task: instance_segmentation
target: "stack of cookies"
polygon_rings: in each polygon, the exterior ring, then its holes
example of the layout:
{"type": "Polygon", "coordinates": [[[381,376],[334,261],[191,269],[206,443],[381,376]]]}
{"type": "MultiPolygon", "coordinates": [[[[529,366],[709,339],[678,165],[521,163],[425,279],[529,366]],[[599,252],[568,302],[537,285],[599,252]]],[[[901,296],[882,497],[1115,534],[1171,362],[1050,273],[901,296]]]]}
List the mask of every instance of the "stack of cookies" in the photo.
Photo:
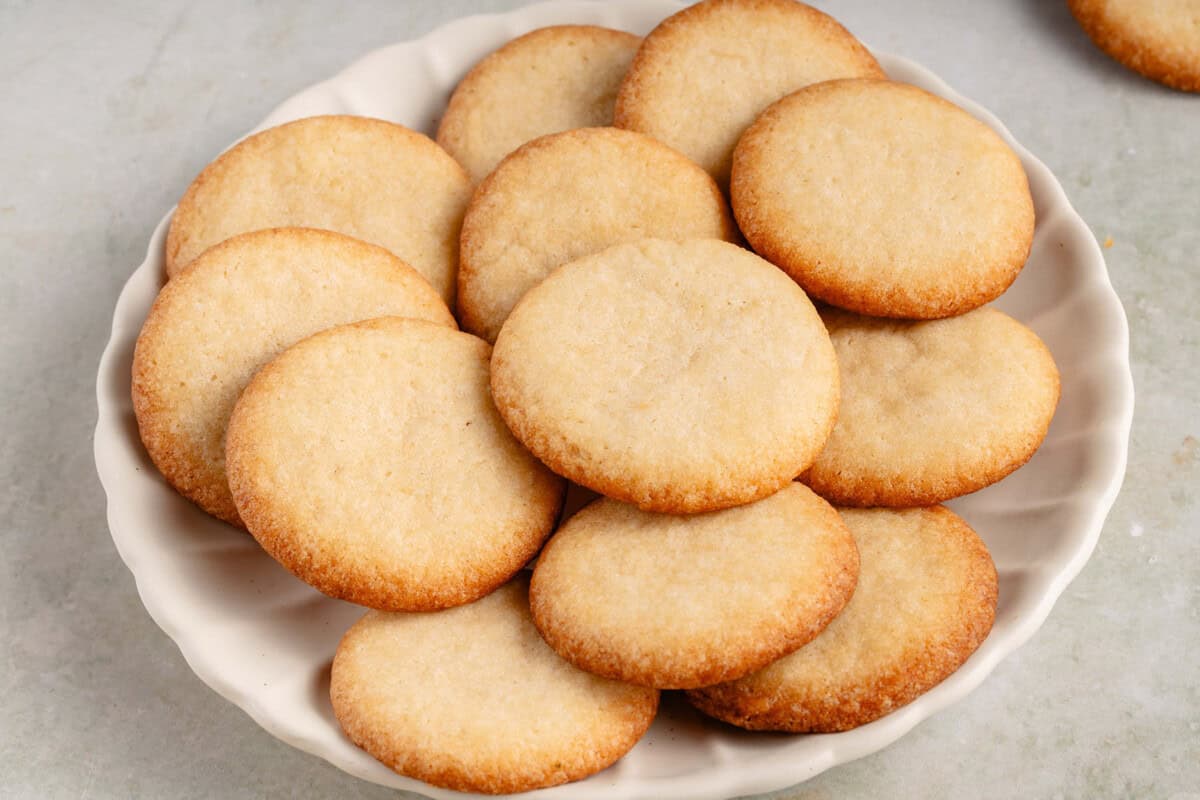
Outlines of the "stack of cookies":
{"type": "Polygon", "coordinates": [[[609,766],[631,748],[653,722],[661,690],[680,690],[703,713],[748,729],[800,732],[853,729],[904,705],[954,672],[989,634],[997,603],[997,573],[981,538],[940,502],[985,487],[1023,465],[1043,441],[1059,396],[1057,368],[1037,335],[987,304],[1009,287],[1030,254],[1034,209],[1020,161],[994,132],[951,103],[887,78],[868,51],[832,18],[794,0],[706,0],[665,20],[644,39],[599,27],[565,26],[532,31],[485,58],[458,85],[434,141],[391,122],[342,115],[299,120],[249,137],[208,165],[183,196],[167,237],[168,276],[135,347],[133,397],[142,441],[168,483],[210,514],[247,530],[275,560],[321,592],[372,609],[344,637],[332,665],[332,707],[349,738],[397,772],[460,791],[515,792],[576,780],[609,766]]]}

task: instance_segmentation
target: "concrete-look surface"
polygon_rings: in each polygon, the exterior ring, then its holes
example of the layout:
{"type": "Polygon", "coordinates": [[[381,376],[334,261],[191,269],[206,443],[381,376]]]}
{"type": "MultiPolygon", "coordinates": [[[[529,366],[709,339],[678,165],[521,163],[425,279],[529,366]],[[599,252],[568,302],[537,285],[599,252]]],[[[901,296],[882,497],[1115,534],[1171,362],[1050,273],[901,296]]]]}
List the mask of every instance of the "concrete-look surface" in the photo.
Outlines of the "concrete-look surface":
{"type": "MultiPolygon", "coordinates": [[[[50,4],[0,1],[0,267],[3,277],[0,317],[0,542],[0,796],[16,798],[109,798],[396,797],[277,741],[193,676],[174,646],[146,614],[108,535],[91,449],[95,373],[118,290],[142,257],[152,228],[206,161],[292,93],[336,71],[368,49],[414,37],[458,15],[517,7],[521,0],[366,1],[251,4],[229,0],[50,4]]],[[[837,768],[775,797],[1200,798],[1200,508],[1200,96],[1173,92],[1128,72],[1092,48],[1059,0],[990,2],[832,0],[818,3],[873,46],[915,59],[997,114],[1056,174],[1100,241],[1130,321],[1138,407],[1126,481],[1091,562],[1066,592],[1041,631],[970,696],[877,755],[837,768]]]]}

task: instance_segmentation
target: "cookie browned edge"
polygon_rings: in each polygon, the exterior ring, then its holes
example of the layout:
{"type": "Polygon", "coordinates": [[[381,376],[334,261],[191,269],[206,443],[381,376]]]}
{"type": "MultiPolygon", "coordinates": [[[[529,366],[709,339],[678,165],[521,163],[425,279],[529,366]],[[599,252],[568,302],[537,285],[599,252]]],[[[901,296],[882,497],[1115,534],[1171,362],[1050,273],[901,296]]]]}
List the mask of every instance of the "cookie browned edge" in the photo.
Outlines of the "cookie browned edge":
{"type": "MultiPolygon", "coordinates": [[[[848,78],[813,84],[788,95],[766,109],[742,135],[733,153],[730,188],[731,204],[739,227],[754,251],[786,272],[814,298],[835,306],[871,316],[902,319],[936,319],[960,315],[988,303],[1003,294],[1015,280],[1029,258],[1032,246],[1035,214],[1027,177],[1022,166],[1019,171],[1024,183],[1030,222],[1024,248],[1013,253],[1011,260],[994,262],[987,278],[980,278],[972,291],[964,291],[951,298],[914,298],[901,289],[854,289],[825,281],[810,271],[808,262],[789,248],[778,243],[773,235],[772,213],[761,211],[752,188],[759,183],[757,163],[762,151],[757,140],[759,131],[771,127],[787,107],[853,84],[888,84],[902,91],[918,93],[965,114],[964,110],[949,101],[911,85],[870,78],[848,78]]],[[[825,261],[821,268],[832,271],[834,266],[825,261]]],[[[1012,157],[1019,163],[1019,157],[1013,152],[1012,157]]]]}
{"type": "MultiPolygon", "coordinates": [[[[555,481],[549,495],[537,498],[538,505],[546,509],[537,528],[541,533],[526,537],[510,536],[512,554],[503,567],[486,573],[476,569],[471,576],[460,576],[439,587],[398,585],[360,587],[334,569],[326,569],[309,561],[302,548],[296,547],[287,516],[275,514],[271,504],[261,502],[249,480],[242,476],[241,460],[233,456],[245,447],[240,413],[244,399],[265,391],[279,369],[280,361],[292,347],[258,371],[244,390],[231,416],[226,439],[226,466],[230,489],[236,507],[247,529],[269,555],[296,576],[328,596],[384,611],[432,611],[464,604],[483,597],[503,585],[535,555],[552,532],[561,509],[565,488],[563,481],[555,481]]],[[[384,329],[398,324],[439,326],[425,321],[391,316],[352,323],[321,331],[296,343],[293,347],[352,328],[365,330],[384,329]]]]}
{"type": "MultiPolygon", "coordinates": [[[[834,428],[840,404],[840,374],[835,371],[834,399],[828,421],[813,439],[819,443],[798,468],[786,465],[788,459],[778,458],[770,475],[732,485],[712,479],[701,485],[650,488],[630,479],[608,478],[591,473],[587,465],[593,459],[584,459],[577,448],[541,431],[535,423],[530,421],[519,404],[513,402],[496,378],[496,357],[494,353],[491,374],[492,397],[503,420],[519,441],[553,472],[577,484],[607,497],[637,506],[641,510],[661,513],[688,514],[720,510],[753,502],[779,491],[811,467],[834,428]]],[[[760,458],[755,463],[762,465],[766,460],[760,458]]]]}
{"type": "MultiPolygon", "coordinates": [[[[268,128],[248,136],[234,144],[207,165],[189,185],[174,212],[168,229],[164,251],[166,276],[172,277],[188,265],[177,263],[178,253],[191,233],[188,229],[191,219],[197,212],[195,198],[204,184],[218,179],[224,174],[226,165],[234,152],[242,149],[259,147],[278,130],[294,125],[305,123],[315,119],[336,120],[363,128],[372,127],[384,130],[393,135],[397,133],[408,140],[419,142],[421,146],[430,145],[442,150],[433,140],[423,134],[396,123],[372,117],[344,114],[332,114],[306,117],[268,128]]],[[[469,185],[470,181],[464,169],[449,154],[445,153],[448,162],[452,163],[462,174],[465,183],[469,185]]]]}
{"type": "Polygon", "coordinates": [[[456,86],[439,123],[435,141],[454,157],[466,120],[460,108],[472,100],[479,89],[477,85],[497,64],[504,63],[513,49],[520,47],[532,39],[539,39],[553,35],[573,35],[624,41],[631,45],[640,41],[640,37],[626,31],[595,25],[563,24],[534,29],[508,42],[479,61],[456,86]]]}
{"type": "Polygon", "coordinates": [[[697,20],[707,17],[715,7],[725,5],[741,6],[752,10],[757,9],[774,8],[806,16],[814,29],[822,31],[827,38],[840,41],[857,54],[863,71],[873,71],[882,79],[887,75],[872,54],[849,30],[833,17],[811,6],[796,0],[705,0],[687,7],[662,20],[643,40],[618,91],[614,111],[614,127],[640,131],[644,126],[643,115],[631,108],[639,98],[643,88],[643,75],[648,71],[653,72],[652,62],[659,57],[659,50],[669,51],[675,48],[669,39],[676,28],[684,28],[697,20]]]}
{"type": "Polygon", "coordinates": [[[1106,12],[1106,3],[1095,0],[1067,0],[1068,8],[1090,40],[1104,53],[1127,68],[1147,78],[1181,91],[1200,92],[1200,52],[1193,53],[1190,59],[1185,56],[1178,59],[1172,58],[1149,41],[1129,32],[1125,27],[1112,23],[1106,12]]]}
{"type": "MultiPolygon", "coordinates": [[[[740,659],[718,664],[708,664],[687,674],[665,674],[652,665],[631,664],[587,637],[573,635],[570,624],[562,624],[548,608],[553,601],[545,597],[540,588],[538,566],[534,568],[529,594],[533,621],[542,637],[560,656],[581,669],[608,678],[645,687],[663,689],[692,689],[730,681],[759,670],[811,641],[840,613],[853,595],[859,573],[859,553],[852,534],[833,507],[823,501],[820,506],[829,523],[843,531],[841,567],[834,572],[826,583],[818,615],[806,626],[787,631],[778,631],[774,637],[760,638],[756,652],[744,654],[740,659]]],[[[544,547],[537,565],[543,564],[545,555],[553,548],[558,537],[554,535],[544,547]]],[[[571,519],[577,518],[598,501],[592,501],[571,519]]]]}
{"type": "Polygon", "coordinates": [[[1029,431],[1020,442],[1007,448],[1009,457],[984,466],[974,475],[957,474],[954,479],[916,481],[909,475],[905,486],[897,486],[893,481],[873,480],[858,480],[851,483],[841,474],[829,474],[817,469],[819,458],[799,479],[819,495],[835,505],[850,507],[888,507],[895,508],[931,506],[984,488],[1001,480],[1027,463],[1044,442],[1061,397],[1061,378],[1051,353],[1046,345],[1031,329],[999,311],[991,309],[1016,324],[1033,347],[1041,353],[1045,380],[1054,384],[1055,400],[1043,424],[1029,431]]]}
{"type": "Polygon", "coordinates": [[[864,689],[833,696],[794,698],[778,688],[768,697],[735,684],[723,684],[687,692],[687,700],[705,714],[745,729],[796,732],[835,732],[849,730],[880,718],[908,704],[949,677],[974,653],[987,637],[994,622],[998,597],[998,577],[991,555],[976,533],[960,517],[942,506],[928,508],[944,521],[946,533],[957,536],[976,554],[960,605],[962,624],[943,639],[928,643],[915,663],[898,664],[875,678],[864,689]]]}
{"type": "Polygon", "coordinates": [[[374,612],[369,612],[343,636],[333,660],[331,671],[330,698],[338,723],[352,742],[395,772],[437,786],[465,792],[476,792],[496,795],[522,792],[576,781],[606,769],[628,753],[645,734],[656,717],[660,698],[659,692],[651,690],[645,703],[641,705],[629,704],[629,713],[625,715],[625,736],[612,742],[607,749],[575,752],[575,759],[567,763],[560,761],[550,765],[531,765],[520,773],[506,772],[480,772],[465,764],[455,763],[450,759],[429,759],[395,746],[386,734],[380,735],[367,725],[360,725],[339,689],[339,659],[346,644],[361,622],[374,612]]]}
{"type": "Polygon", "coordinates": [[[171,296],[165,286],[157,296],[135,343],[131,369],[131,400],[140,439],[147,455],[167,484],[177,493],[207,513],[238,528],[246,528],[234,505],[201,474],[184,461],[174,457],[178,438],[172,426],[160,423],[161,413],[167,406],[157,389],[158,382],[152,374],[144,337],[154,337],[156,330],[163,325],[155,311],[169,301],[171,296]]]}
{"type": "Polygon", "coordinates": [[[460,260],[456,280],[456,309],[462,329],[488,341],[485,323],[465,286],[470,277],[483,270],[474,262],[478,236],[474,230],[479,224],[476,219],[480,201],[492,193],[496,178],[509,163],[527,159],[533,152],[547,148],[560,138],[579,138],[592,136],[601,131],[619,131],[619,135],[632,135],[642,137],[650,147],[659,148],[662,156],[675,161],[683,168],[697,171],[707,178],[707,186],[721,214],[721,239],[736,244],[741,240],[729,206],[724,195],[708,173],[681,153],[656,139],[634,131],[621,130],[610,127],[576,129],[548,134],[529,141],[505,157],[495,169],[476,187],[464,215],[460,236],[460,260]]]}
{"type": "MultiPolygon", "coordinates": [[[[162,323],[156,311],[171,300],[182,289],[172,281],[162,288],[154,301],[136,341],[131,369],[131,389],[132,403],[143,447],[162,476],[175,491],[211,515],[240,528],[246,527],[235,507],[222,492],[214,490],[207,482],[198,481],[198,474],[187,465],[169,457],[178,438],[170,425],[158,424],[159,414],[164,405],[151,374],[143,338],[152,336],[162,323]]],[[[385,253],[391,261],[419,276],[415,269],[385,248],[330,231],[298,227],[267,228],[236,235],[205,250],[175,276],[180,277],[203,259],[217,257],[226,249],[237,245],[242,237],[302,230],[305,236],[353,241],[356,245],[385,253]]],[[[447,308],[445,325],[454,331],[457,327],[447,308]]]]}

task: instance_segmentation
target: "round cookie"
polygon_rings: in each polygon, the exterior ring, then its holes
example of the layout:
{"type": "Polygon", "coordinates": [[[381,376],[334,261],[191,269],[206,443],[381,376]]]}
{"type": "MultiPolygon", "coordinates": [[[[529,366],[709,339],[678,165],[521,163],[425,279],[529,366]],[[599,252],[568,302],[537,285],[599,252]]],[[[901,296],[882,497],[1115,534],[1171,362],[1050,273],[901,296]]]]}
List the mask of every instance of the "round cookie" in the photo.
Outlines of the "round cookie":
{"type": "Polygon", "coordinates": [[[791,483],[779,492],[754,503],[707,514],[680,516],[651,513],[605,498],[577,513],[557,532],[540,554],[532,579],[531,602],[534,622],[543,637],[563,658],[590,672],[634,684],[666,689],[694,688],[735,679],[764,667],[811,640],[839,613],[853,593],[859,564],[853,538],[833,507],[799,483],[791,483]]]}
{"type": "Polygon", "coordinates": [[[1059,374],[1049,350],[1030,329],[993,308],[982,308],[959,317],[923,322],[881,320],[832,309],[821,310],[837,354],[841,377],[841,403],[837,423],[823,450],[803,479],[819,494],[838,505],[899,507],[931,505],[993,484],[1027,462],[1044,439],[1060,396],[1059,374]]]}
{"type": "Polygon", "coordinates": [[[611,125],[617,89],[642,39],[632,34],[599,26],[565,25],[537,29],[515,39],[480,61],[456,87],[437,131],[437,142],[463,165],[474,182],[482,181],[505,156],[533,138],[570,129],[611,125]]]}
{"type": "Polygon", "coordinates": [[[814,8],[792,0],[705,0],[682,10],[663,21],[645,38],[619,90],[614,113],[615,126],[643,132],[678,150],[710,172],[722,186],[728,185],[731,154],[740,135],[765,108],[789,93],[810,84],[840,78],[886,76],[870,53],[838,21],[814,8]]]}
{"type": "Polygon", "coordinates": [[[448,304],[453,304],[460,225],[472,188],[464,169],[428,137],[388,121],[354,116],[320,116],[293,121],[248,137],[211,162],[189,186],[173,216],[166,243],[166,272],[172,277],[207,248],[237,234],[270,227],[300,226],[333,230],[382,246],[410,264],[436,288],[448,304]]]}
{"type": "Polygon", "coordinates": [[[1013,282],[1029,255],[1034,229],[1034,210],[1026,176],[1018,157],[992,129],[949,102],[907,84],[870,80],[831,81],[800,90],[769,108],[742,136],[734,155],[731,197],[739,226],[755,250],[790,274],[812,297],[874,317],[937,318],[964,313],[999,296],[1013,282]]]}
{"type": "Polygon", "coordinates": [[[780,490],[812,462],[831,430],[838,402],[838,369],[829,339],[811,302],[787,276],[749,251],[718,240],[645,240],[613,247],[559,268],[524,297],[500,332],[492,360],[492,390],[498,409],[519,440],[554,471],[604,495],[654,511],[692,514],[747,503],[780,490]]]}
{"type": "Polygon", "coordinates": [[[525,293],[559,265],[619,243],[651,237],[732,239],[737,235],[723,197],[710,176],[682,156],[648,137],[612,128],[586,128],[538,138],[511,154],[479,187],[467,211],[462,229],[458,303],[463,328],[493,342],[509,313],[525,293]]]}
{"type": "Polygon", "coordinates": [[[328,595],[382,610],[423,611],[467,603],[493,590],[522,568],[552,531],[562,497],[563,483],[520,447],[499,418],[488,392],[488,345],[473,336],[422,321],[389,317],[330,329],[293,346],[258,372],[240,397],[229,424],[226,458],[230,489],[247,528],[268,553],[297,576],[328,595]]]}
{"type": "Polygon", "coordinates": [[[226,427],[238,396],[257,370],[289,345],[328,327],[384,315],[416,317],[454,328],[454,320],[436,292],[417,272],[384,249],[332,232],[295,228],[265,230],[237,236],[211,248],[161,290],[136,342],[132,371],[132,398],[141,438],[153,462],[173,488],[211,514],[236,525],[242,525],[226,482],[224,445],[226,427]]]}
{"type": "Polygon", "coordinates": [[[861,564],[857,588],[843,611],[810,643],[758,672],[735,681],[688,692],[688,700],[705,713],[745,729],[799,732],[831,732],[851,729],[884,716],[931,689],[959,668],[987,637],[994,620],[998,594],[997,572],[985,545],[963,520],[943,507],[896,510],[880,509],[844,510],[842,514],[857,543],[861,564]]]}
{"type": "Polygon", "coordinates": [[[472,604],[432,613],[369,612],[343,637],[333,661],[330,694],[335,716],[350,739],[394,771],[447,789],[494,794],[520,792],[577,780],[604,769],[630,750],[650,726],[657,709],[658,691],[612,681],[581,671],[560,658],[542,641],[530,620],[526,579],[521,577],[472,604]]]}
{"type": "Polygon", "coordinates": [[[1179,90],[1200,92],[1200,8],[1194,0],[1068,0],[1069,8],[1085,32],[1100,49],[1125,66],[1151,79],[1179,90]]]}

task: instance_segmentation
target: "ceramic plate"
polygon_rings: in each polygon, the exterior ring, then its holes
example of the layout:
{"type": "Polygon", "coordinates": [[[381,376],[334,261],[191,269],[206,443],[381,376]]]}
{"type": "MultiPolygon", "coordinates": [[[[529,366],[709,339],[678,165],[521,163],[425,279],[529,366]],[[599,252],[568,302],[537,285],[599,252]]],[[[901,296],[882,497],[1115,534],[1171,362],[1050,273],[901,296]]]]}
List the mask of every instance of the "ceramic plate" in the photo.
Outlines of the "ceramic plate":
{"type": "MultiPolygon", "coordinates": [[[[540,798],[720,798],[766,791],[796,784],[830,767],[881,749],[978,686],[1001,660],[1030,637],[1091,553],[1123,475],[1133,405],[1126,317],[1109,281],[1099,248],[1049,169],[1016,142],[997,119],[916,64],[900,57],[875,53],[890,76],[951,99],[996,129],[1022,155],[1037,210],[1037,229],[1029,265],[996,305],[1029,325],[1048,343],[1062,371],[1062,400],[1046,442],[1030,463],[1002,482],[951,504],[979,532],[993,553],[1000,575],[1000,601],[994,629],[983,645],[957,673],[910,705],[858,730],[835,734],[783,736],[746,733],[705,720],[669,693],[650,733],[617,765],[584,781],[533,793],[540,798]]],[[[165,486],[139,443],[129,392],[133,342],[163,280],[163,246],[169,213],[149,242],[146,259],[129,279],[116,305],[111,338],[100,362],[95,458],[107,495],[110,532],[150,614],[178,646],[199,678],[241,708],[274,735],[365,780],[441,798],[464,796],[395,775],[349,742],[339,731],[327,695],[329,665],[338,640],[362,609],[324,597],[295,579],[262,552],[250,537],[203,514],[165,486]]],[[[260,129],[310,114],[347,113],[386,118],[431,134],[453,87],[474,62],[520,33],[555,23],[594,23],[643,34],[679,6],[669,0],[633,2],[564,2],[533,5],[509,13],[459,19],[419,39],[371,52],[334,77],[289,98],[262,122],[260,129]]]]}

